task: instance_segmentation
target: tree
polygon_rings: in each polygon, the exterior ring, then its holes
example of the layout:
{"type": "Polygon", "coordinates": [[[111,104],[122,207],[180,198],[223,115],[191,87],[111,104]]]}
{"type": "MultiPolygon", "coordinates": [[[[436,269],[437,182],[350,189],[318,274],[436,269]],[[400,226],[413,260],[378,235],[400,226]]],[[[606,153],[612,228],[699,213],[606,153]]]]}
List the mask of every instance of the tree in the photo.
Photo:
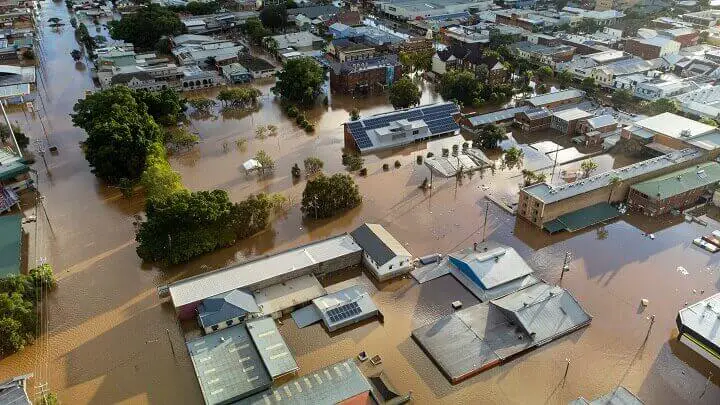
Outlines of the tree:
{"type": "Polygon", "coordinates": [[[36,405],[56,405],[60,404],[55,393],[49,392],[50,393],[45,393],[43,396],[36,400],[36,405]]]}
{"type": "Polygon", "coordinates": [[[113,39],[117,39],[132,43],[137,47],[147,49],[154,48],[160,38],[166,35],[177,35],[185,32],[185,27],[178,17],[176,13],[165,7],[152,3],[140,8],[134,13],[125,15],[118,21],[110,21],[107,23],[110,34],[113,39]]]}
{"type": "Polygon", "coordinates": [[[247,86],[243,87],[227,88],[222,89],[219,93],[217,99],[221,101],[223,105],[235,108],[245,108],[257,106],[257,101],[261,94],[260,90],[247,86]]]}
{"type": "Polygon", "coordinates": [[[506,131],[500,126],[494,124],[490,124],[482,127],[473,137],[473,146],[477,148],[481,147],[485,149],[492,149],[497,148],[500,142],[506,138],[506,131]]]}
{"type": "Polygon", "coordinates": [[[184,127],[172,127],[164,130],[164,142],[170,150],[187,150],[189,149],[199,142],[199,137],[184,127]]]}
{"type": "Polygon", "coordinates": [[[362,197],[357,186],[352,178],[346,174],[338,174],[328,177],[321,173],[316,177],[307,182],[303,195],[301,206],[301,210],[304,214],[316,219],[321,218],[328,218],[333,216],[340,212],[356,207],[362,202],[362,197]]]}
{"type": "Polygon", "coordinates": [[[588,159],[581,162],[581,169],[583,172],[583,177],[586,178],[590,177],[590,176],[594,170],[595,171],[598,167],[597,163],[593,161],[588,159]]]}
{"type": "Polygon", "coordinates": [[[621,178],[617,176],[614,176],[610,178],[608,183],[610,187],[610,192],[608,198],[608,203],[610,203],[612,198],[612,195],[616,188],[619,187],[622,182],[621,178]]]}
{"type": "Polygon", "coordinates": [[[260,20],[264,26],[274,31],[282,27],[286,24],[287,20],[287,12],[285,7],[277,5],[270,5],[263,8],[259,15],[260,20]]]}
{"type": "Polygon", "coordinates": [[[596,83],[594,78],[590,77],[587,77],[582,80],[581,87],[583,91],[585,91],[588,96],[591,97],[596,94],[598,87],[596,83]]]}
{"type": "Polygon", "coordinates": [[[701,9],[708,9],[710,5],[710,0],[699,0],[698,3],[698,7],[699,5],[701,9]]]}
{"type": "Polygon", "coordinates": [[[408,72],[413,72],[417,70],[429,71],[432,67],[432,58],[436,51],[432,48],[423,50],[410,52],[401,51],[398,56],[400,61],[403,65],[403,68],[408,72]]]}
{"type": "Polygon", "coordinates": [[[143,103],[147,106],[148,112],[155,120],[158,124],[167,126],[176,124],[183,114],[185,102],[180,97],[178,92],[172,89],[167,89],[157,92],[142,90],[137,90],[134,94],[135,99],[139,102],[143,103]]]}
{"type": "Polygon", "coordinates": [[[547,85],[545,83],[541,83],[536,86],[536,92],[539,94],[544,94],[548,93],[549,90],[547,85]]]}
{"type": "Polygon", "coordinates": [[[199,98],[194,98],[187,101],[189,105],[197,111],[201,113],[208,114],[212,111],[212,109],[217,103],[212,99],[201,97],[199,98]]]}
{"type": "Polygon", "coordinates": [[[353,171],[361,169],[364,163],[364,159],[360,156],[355,154],[350,154],[352,155],[347,156],[345,164],[350,171],[353,171]]]}
{"type": "Polygon", "coordinates": [[[75,62],[79,62],[81,60],[82,56],[81,52],[79,50],[75,49],[74,50],[70,52],[71,56],[75,62]]]}
{"type": "Polygon", "coordinates": [[[475,73],[464,70],[453,70],[444,74],[440,82],[440,95],[446,100],[456,100],[465,105],[473,105],[476,101],[482,97],[483,86],[475,77],[475,73]]]}
{"type": "Polygon", "coordinates": [[[325,75],[321,67],[311,58],[306,57],[289,60],[286,64],[283,70],[277,73],[277,81],[273,90],[277,94],[286,102],[309,106],[313,104],[320,93],[325,79],[325,75]]]}
{"type": "Polygon", "coordinates": [[[271,34],[270,30],[265,27],[259,19],[255,18],[249,18],[243,26],[242,28],[243,32],[247,34],[256,45],[260,45],[263,38],[271,34]]]}
{"type": "Polygon", "coordinates": [[[561,88],[562,89],[563,89],[567,88],[570,83],[572,82],[573,78],[572,74],[569,70],[565,70],[557,74],[557,80],[561,88]]]}
{"type": "Polygon", "coordinates": [[[275,164],[271,157],[263,150],[259,150],[254,157],[258,162],[261,166],[260,170],[264,175],[266,171],[269,172],[273,172],[275,164]]]}
{"type": "Polygon", "coordinates": [[[678,106],[675,100],[665,98],[661,98],[651,102],[643,102],[641,105],[641,109],[645,114],[650,115],[656,115],[668,112],[671,113],[676,113],[678,110],[678,106]]]}
{"type": "Polygon", "coordinates": [[[626,89],[619,89],[612,92],[611,100],[616,108],[625,108],[633,103],[633,95],[631,91],[626,89]]]}
{"type": "Polygon", "coordinates": [[[520,165],[522,159],[525,153],[519,148],[514,146],[505,151],[503,159],[504,164],[508,167],[512,168],[517,165],[520,165]]]}
{"type": "Polygon", "coordinates": [[[24,298],[22,294],[15,292],[8,293],[4,292],[0,294],[0,355],[6,355],[23,349],[26,344],[30,343],[35,333],[37,322],[37,314],[35,310],[33,302],[24,298]]]}
{"type": "Polygon", "coordinates": [[[525,187],[535,184],[545,182],[547,177],[545,173],[536,173],[530,170],[524,169],[523,168],[522,173],[525,187]]]}
{"type": "Polygon", "coordinates": [[[701,31],[698,35],[698,43],[702,44],[707,43],[708,38],[710,33],[708,32],[710,31],[701,31]]]}
{"type": "Polygon", "coordinates": [[[172,195],[185,189],[181,182],[181,175],[172,169],[165,156],[165,150],[161,144],[155,143],[149,151],[146,164],[146,168],[141,177],[141,183],[144,187],[146,200],[160,200],[165,199],[172,195]]]}
{"type": "Polygon", "coordinates": [[[321,171],[325,163],[320,159],[316,157],[309,157],[304,160],[304,166],[307,177],[308,176],[315,174],[321,171]]]}
{"type": "Polygon", "coordinates": [[[90,35],[86,25],[84,23],[80,23],[79,27],[75,31],[75,35],[80,44],[84,45],[88,53],[92,54],[96,46],[95,39],[90,35]]]}
{"type": "Polygon", "coordinates": [[[96,175],[112,184],[117,184],[123,179],[138,180],[145,168],[147,155],[153,143],[162,140],[162,132],[151,116],[147,112],[147,105],[136,101],[132,90],[123,86],[118,86],[92,94],[77,102],[73,108],[75,114],[71,114],[74,125],[83,129],[87,132],[88,137],[84,143],[85,156],[96,175]]]}
{"type": "Polygon", "coordinates": [[[360,111],[355,108],[353,108],[350,112],[350,119],[351,121],[355,121],[359,120],[360,116],[360,111]]]}
{"type": "Polygon", "coordinates": [[[406,108],[419,104],[421,94],[416,84],[407,76],[404,76],[391,85],[389,97],[391,103],[395,109],[406,108]]]}
{"type": "Polygon", "coordinates": [[[231,203],[226,192],[222,190],[191,192],[184,190],[173,194],[165,199],[149,200],[146,207],[147,219],[139,225],[136,237],[138,243],[137,252],[143,260],[173,264],[185,262],[196,256],[233,244],[238,240],[253,235],[267,226],[270,210],[270,203],[265,195],[251,196],[246,200],[237,204],[231,203]]]}
{"type": "Polygon", "coordinates": [[[715,120],[710,118],[704,117],[703,116],[700,120],[701,123],[712,126],[717,127],[718,127],[718,122],[715,120]]]}
{"type": "Polygon", "coordinates": [[[535,71],[535,76],[541,81],[545,81],[551,79],[553,76],[553,69],[549,66],[546,65],[539,68],[535,71]]]}
{"type": "MultiPolygon", "coordinates": [[[[29,144],[30,140],[19,125],[15,124],[12,124],[11,128],[17,142],[21,150],[25,150],[29,144]]],[[[11,134],[10,130],[7,125],[3,123],[4,124],[0,124],[0,139],[2,142],[9,143],[10,141],[11,134]]]]}

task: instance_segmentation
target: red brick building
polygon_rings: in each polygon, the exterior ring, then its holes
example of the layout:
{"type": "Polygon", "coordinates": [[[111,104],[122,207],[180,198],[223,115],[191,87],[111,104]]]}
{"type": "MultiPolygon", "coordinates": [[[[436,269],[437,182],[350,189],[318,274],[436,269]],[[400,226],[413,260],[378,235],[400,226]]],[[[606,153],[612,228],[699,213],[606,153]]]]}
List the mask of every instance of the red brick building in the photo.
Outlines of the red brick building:
{"type": "Polygon", "coordinates": [[[551,123],[552,113],[551,111],[544,107],[534,108],[524,111],[515,113],[514,124],[526,132],[531,132],[549,128],[551,123]]]}
{"type": "Polygon", "coordinates": [[[699,33],[695,30],[691,28],[676,28],[674,29],[670,29],[664,30],[659,32],[659,35],[669,38],[681,44],[681,48],[698,45],[699,37],[699,33]]]}
{"type": "Polygon", "coordinates": [[[631,38],[626,40],[624,50],[629,53],[646,60],[655,59],[670,54],[677,53],[680,48],[680,43],[666,37],[661,36],[657,36],[647,39],[631,38]]]}
{"type": "Polygon", "coordinates": [[[342,63],[332,63],[330,71],[330,86],[333,92],[345,94],[375,94],[382,93],[386,88],[397,80],[401,78],[402,74],[402,67],[396,55],[387,55],[387,56],[359,61],[354,61],[342,63]]]}

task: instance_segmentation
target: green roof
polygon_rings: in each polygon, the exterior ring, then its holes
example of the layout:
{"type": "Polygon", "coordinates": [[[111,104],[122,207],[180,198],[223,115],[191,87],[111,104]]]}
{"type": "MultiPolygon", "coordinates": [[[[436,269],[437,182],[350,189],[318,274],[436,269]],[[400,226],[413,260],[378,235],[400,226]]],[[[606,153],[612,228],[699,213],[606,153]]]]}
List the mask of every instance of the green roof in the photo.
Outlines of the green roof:
{"type": "Polygon", "coordinates": [[[20,274],[20,265],[22,233],[21,220],[21,216],[17,214],[15,215],[0,216],[0,278],[20,274]]]}
{"type": "Polygon", "coordinates": [[[12,179],[16,177],[21,174],[25,173],[29,171],[29,167],[23,163],[19,161],[15,161],[7,164],[0,165],[0,180],[7,180],[12,179]]]}
{"type": "Polygon", "coordinates": [[[543,228],[550,233],[558,232],[562,230],[566,230],[570,232],[574,232],[599,223],[618,217],[620,214],[617,209],[608,203],[604,202],[587,207],[562,215],[555,219],[547,222],[543,224],[543,228]]]}
{"type": "Polygon", "coordinates": [[[653,200],[662,200],[696,189],[709,186],[720,181],[720,165],[716,162],[710,162],[686,169],[677,171],[649,180],[633,185],[631,188],[647,196],[653,200]]]}

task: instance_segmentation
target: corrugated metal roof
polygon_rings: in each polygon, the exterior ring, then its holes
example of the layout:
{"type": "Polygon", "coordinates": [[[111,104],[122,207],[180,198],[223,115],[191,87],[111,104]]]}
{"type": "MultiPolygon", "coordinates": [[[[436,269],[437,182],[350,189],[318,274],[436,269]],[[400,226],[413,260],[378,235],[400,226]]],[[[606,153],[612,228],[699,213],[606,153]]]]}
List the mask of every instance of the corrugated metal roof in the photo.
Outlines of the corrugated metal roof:
{"type": "Polygon", "coordinates": [[[202,327],[207,327],[222,323],[228,320],[243,316],[250,312],[258,312],[260,311],[252,295],[244,291],[238,290],[234,290],[228,293],[224,293],[204,300],[198,307],[198,316],[202,327]]]}
{"type": "Polygon", "coordinates": [[[20,274],[21,253],[22,239],[22,227],[21,223],[22,217],[20,214],[0,216],[0,278],[20,274]]]}
{"type": "Polygon", "coordinates": [[[295,405],[335,404],[360,394],[371,390],[371,385],[352,359],[347,360],[331,365],[295,379],[274,389],[259,393],[239,401],[235,405],[272,405],[276,404],[295,405]]]}
{"type": "Polygon", "coordinates": [[[572,109],[567,109],[559,111],[553,112],[553,116],[558,118],[564,121],[570,121],[590,117],[593,115],[586,111],[582,110],[578,108],[570,108],[572,109]]]}
{"type": "Polygon", "coordinates": [[[263,314],[268,315],[308,302],[327,293],[314,275],[308,274],[255,291],[254,294],[260,310],[263,314]]]}
{"type": "Polygon", "coordinates": [[[191,341],[186,343],[206,405],[224,404],[268,388],[272,381],[250,337],[245,325],[240,325],[227,328],[191,341]]]}
{"type": "Polygon", "coordinates": [[[492,301],[491,304],[503,309],[516,318],[525,331],[537,345],[542,345],[562,335],[589,323],[592,318],[584,310],[571,294],[558,286],[552,286],[545,283],[537,283],[520,291],[492,301]]]}
{"type": "Polygon", "coordinates": [[[351,235],[356,242],[380,267],[397,256],[402,256],[411,257],[411,255],[382,225],[365,223],[352,232],[351,235]]]}
{"type": "Polygon", "coordinates": [[[588,124],[595,129],[615,124],[617,124],[617,120],[610,114],[606,114],[600,116],[594,117],[587,120],[588,124]]]}
{"type": "Polygon", "coordinates": [[[479,248],[477,252],[472,248],[468,248],[449,254],[452,264],[459,268],[476,282],[479,282],[481,287],[486,290],[494,288],[533,273],[533,271],[516,251],[512,247],[498,245],[487,248],[479,248]]]}
{"type": "Polygon", "coordinates": [[[570,89],[566,90],[562,90],[557,92],[549,93],[529,98],[526,101],[530,104],[537,107],[548,105],[548,104],[571,99],[583,97],[585,94],[585,92],[580,90],[574,89],[570,89]]]}
{"type": "Polygon", "coordinates": [[[720,352],[720,292],[680,310],[679,317],[683,326],[691,330],[714,345],[711,349],[720,352]]]}
{"type": "Polygon", "coordinates": [[[709,162],[682,170],[677,171],[639,183],[633,185],[631,188],[647,196],[652,200],[661,200],[696,189],[709,186],[720,181],[720,164],[713,162],[709,162]]]}
{"type": "Polygon", "coordinates": [[[501,110],[468,118],[469,121],[474,127],[511,119],[514,118],[515,114],[519,112],[524,112],[531,109],[531,107],[526,105],[518,107],[501,110]]]}
{"type": "Polygon", "coordinates": [[[318,322],[322,319],[315,305],[311,304],[306,306],[291,313],[291,315],[296,324],[298,328],[303,328],[318,322]]]}
{"type": "Polygon", "coordinates": [[[373,301],[363,286],[358,285],[354,285],[334,293],[313,300],[313,305],[315,305],[322,319],[329,331],[332,331],[374,316],[377,314],[378,310],[373,301]]]}
{"type": "Polygon", "coordinates": [[[16,377],[0,382],[0,402],[4,405],[30,405],[32,404],[26,392],[27,379],[32,378],[34,374],[28,374],[16,377]]]}
{"type": "Polygon", "coordinates": [[[295,372],[299,369],[294,357],[280,333],[273,319],[268,317],[246,322],[246,326],[251,337],[270,376],[274,379],[280,376],[295,372]]]}
{"type": "Polygon", "coordinates": [[[361,249],[350,236],[345,234],[333,237],[272,255],[210,272],[178,281],[169,285],[169,291],[175,307],[197,302],[205,298],[238,288],[252,287],[264,281],[328,260],[361,251],[361,249]]]}
{"type": "Polygon", "coordinates": [[[633,393],[623,386],[619,386],[613,391],[597,399],[590,402],[589,405],[644,405],[644,403],[636,396],[633,393]]]}

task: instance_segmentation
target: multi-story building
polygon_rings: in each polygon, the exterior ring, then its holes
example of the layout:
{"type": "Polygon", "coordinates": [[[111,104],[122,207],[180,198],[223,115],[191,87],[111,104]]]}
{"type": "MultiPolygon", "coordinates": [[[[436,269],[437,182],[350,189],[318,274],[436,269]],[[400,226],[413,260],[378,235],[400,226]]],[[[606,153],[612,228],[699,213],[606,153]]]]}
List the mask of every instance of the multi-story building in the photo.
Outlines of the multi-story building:
{"type": "Polygon", "coordinates": [[[578,108],[570,108],[558,111],[557,111],[552,114],[550,126],[564,135],[574,135],[577,131],[579,122],[582,120],[592,116],[592,114],[578,108]]]}
{"type": "Polygon", "coordinates": [[[567,62],[572,59],[575,49],[574,47],[566,45],[548,46],[536,44],[528,41],[522,41],[514,44],[514,52],[521,58],[525,58],[540,64],[548,65],[554,68],[558,63],[567,62]]]}
{"type": "Polygon", "coordinates": [[[334,62],[330,62],[330,77],[331,89],[335,92],[345,94],[373,94],[382,92],[389,86],[402,76],[402,65],[398,60],[397,55],[387,55],[379,57],[358,61],[334,62]]]}
{"type": "Polygon", "coordinates": [[[544,107],[537,108],[533,108],[515,113],[514,120],[514,124],[526,132],[533,132],[549,128],[551,123],[552,113],[550,110],[544,107]]]}
{"type": "Polygon", "coordinates": [[[720,119],[720,85],[714,85],[700,88],[674,97],[678,101],[680,110],[694,116],[703,118],[720,119]]]}
{"type": "Polygon", "coordinates": [[[644,39],[640,38],[632,38],[625,41],[625,51],[646,60],[659,58],[666,55],[679,53],[681,45],[682,44],[667,37],[660,36],[644,39]]]}
{"type": "Polygon", "coordinates": [[[375,2],[377,8],[379,8],[380,12],[390,17],[404,21],[422,18],[428,18],[440,15],[467,11],[474,12],[491,9],[494,3],[489,0],[429,0],[382,0],[375,2]]]}
{"type": "Polygon", "coordinates": [[[327,52],[340,62],[342,63],[352,61],[357,61],[369,59],[377,55],[375,47],[369,45],[361,42],[355,42],[348,39],[335,39],[329,44],[327,52]]]}
{"type": "MultiPolygon", "coordinates": [[[[660,60],[647,61],[642,59],[634,58],[623,60],[609,64],[596,67],[591,70],[590,75],[595,81],[599,85],[603,87],[620,88],[626,88],[626,82],[621,78],[641,74],[648,75],[648,72],[654,71],[660,67],[660,60]]],[[[656,75],[662,74],[657,71],[656,75]]]]}
{"type": "Polygon", "coordinates": [[[654,101],[663,98],[669,98],[696,90],[701,87],[694,81],[689,79],[681,79],[676,77],[666,78],[661,77],[642,83],[640,83],[635,87],[634,92],[635,97],[650,101],[654,101]]]}
{"type": "Polygon", "coordinates": [[[681,48],[697,45],[699,38],[699,32],[691,28],[674,28],[663,30],[658,32],[658,35],[669,38],[681,44],[681,48]]]}
{"type": "Polygon", "coordinates": [[[681,15],[682,20],[705,28],[710,27],[717,25],[720,20],[720,10],[709,9],[696,12],[689,13],[681,15]]]}

